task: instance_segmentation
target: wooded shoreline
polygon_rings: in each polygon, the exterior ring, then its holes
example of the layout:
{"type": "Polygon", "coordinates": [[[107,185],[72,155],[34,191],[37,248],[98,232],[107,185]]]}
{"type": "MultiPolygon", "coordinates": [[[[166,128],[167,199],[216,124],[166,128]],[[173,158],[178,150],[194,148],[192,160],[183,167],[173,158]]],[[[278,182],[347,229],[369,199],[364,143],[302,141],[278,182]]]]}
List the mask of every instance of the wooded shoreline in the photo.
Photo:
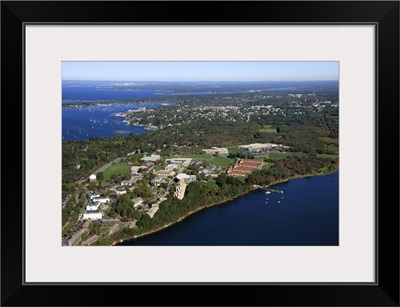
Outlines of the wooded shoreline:
{"type": "MultiPolygon", "coordinates": [[[[131,240],[151,234],[160,231],[169,227],[185,219],[193,214],[202,210],[208,208],[226,203],[245,195],[251,192],[260,188],[260,187],[253,186],[251,190],[241,193],[234,197],[230,197],[230,198],[224,201],[215,203],[201,207],[195,210],[191,211],[177,220],[171,223],[165,225],[161,227],[141,234],[136,235],[132,237],[115,241],[110,245],[114,246],[119,243],[131,240]]],[[[333,171],[326,173],[311,174],[301,175],[296,175],[286,179],[278,180],[266,186],[267,188],[296,179],[330,175],[338,171],[338,168],[333,171]]]]}

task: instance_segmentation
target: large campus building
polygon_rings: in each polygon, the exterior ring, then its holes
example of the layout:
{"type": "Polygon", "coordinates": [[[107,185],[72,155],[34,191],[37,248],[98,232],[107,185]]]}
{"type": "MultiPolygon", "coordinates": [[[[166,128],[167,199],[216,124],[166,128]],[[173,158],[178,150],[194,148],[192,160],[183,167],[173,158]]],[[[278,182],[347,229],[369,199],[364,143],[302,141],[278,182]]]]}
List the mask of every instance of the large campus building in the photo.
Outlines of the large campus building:
{"type": "Polygon", "coordinates": [[[223,155],[227,155],[229,152],[227,148],[211,147],[213,148],[207,149],[202,149],[202,153],[203,152],[207,154],[211,154],[213,155],[218,153],[219,154],[223,155]]]}
{"type": "Polygon", "coordinates": [[[241,176],[245,177],[255,169],[257,168],[260,163],[262,163],[262,161],[261,160],[253,159],[241,159],[240,161],[233,166],[229,168],[228,167],[227,173],[228,175],[235,176],[241,176]]]}

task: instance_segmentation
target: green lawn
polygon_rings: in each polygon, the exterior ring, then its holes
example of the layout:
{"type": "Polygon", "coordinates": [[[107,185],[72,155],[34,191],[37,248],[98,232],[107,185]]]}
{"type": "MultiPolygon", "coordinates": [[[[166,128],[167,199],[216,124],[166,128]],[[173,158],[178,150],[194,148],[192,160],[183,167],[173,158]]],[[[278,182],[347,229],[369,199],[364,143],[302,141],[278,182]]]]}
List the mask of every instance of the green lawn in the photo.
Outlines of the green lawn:
{"type": "Polygon", "coordinates": [[[215,157],[209,160],[211,161],[209,161],[211,164],[227,166],[231,164],[234,159],[229,158],[225,158],[215,157]]]}
{"type": "Polygon", "coordinates": [[[188,154],[180,156],[182,158],[191,158],[201,160],[209,159],[213,156],[209,154],[188,154]]]}
{"type": "Polygon", "coordinates": [[[268,170],[275,164],[270,162],[267,164],[263,165],[262,170],[268,170]]]}
{"type": "Polygon", "coordinates": [[[244,151],[244,149],[240,148],[237,146],[230,146],[232,147],[227,147],[228,151],[231,152],[237,152],[244,151]]]}
{"type": "Polygon", "coordinates": [[[272,133],[277,133],[276,129],[271,127],[271,125],[265,125],[258,130],[259,132],[272,133]]]}
{"type": "Polygon", "coordinates": [[[130,173],[131,165],[127,164],[114,164],[109,167],[103,172],[104,176],[104,180],[109,180],[111,176],[115,174],[117,175],[119,174],[130,173]]]}

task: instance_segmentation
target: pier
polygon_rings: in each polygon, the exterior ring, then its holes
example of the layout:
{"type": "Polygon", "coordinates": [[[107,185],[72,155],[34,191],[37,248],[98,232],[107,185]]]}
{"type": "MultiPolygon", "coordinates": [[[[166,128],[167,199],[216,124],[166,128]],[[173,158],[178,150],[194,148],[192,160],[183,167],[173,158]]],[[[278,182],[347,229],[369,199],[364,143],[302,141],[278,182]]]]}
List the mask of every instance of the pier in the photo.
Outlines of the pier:
{"type": "Polygon", "coordinates": [[[279,190],[271,189],[265,186],[255,185],[256,188],[260,188],[266,190],[266,192],[277,193],[282,194],[285,193],[281,190],[279,190]]]}
{"type": "Polygon", "coordinates": [[[266,188],[266,192],[272,192],[276,193],[283,194],[283,191],[281,190],[267,189],[266,188]]]}

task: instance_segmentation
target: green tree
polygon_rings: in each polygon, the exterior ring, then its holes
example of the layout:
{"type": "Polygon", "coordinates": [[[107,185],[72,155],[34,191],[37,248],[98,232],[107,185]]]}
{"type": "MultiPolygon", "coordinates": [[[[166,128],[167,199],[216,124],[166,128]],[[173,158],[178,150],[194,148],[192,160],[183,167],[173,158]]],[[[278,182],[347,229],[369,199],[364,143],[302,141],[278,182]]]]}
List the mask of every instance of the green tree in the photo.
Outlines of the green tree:
{"type": "Polygon", "coordinates": [[[97,175],[97,179],[100,180],[104,180],[104,176],[103,172],[98,172],[97,175]]]}

